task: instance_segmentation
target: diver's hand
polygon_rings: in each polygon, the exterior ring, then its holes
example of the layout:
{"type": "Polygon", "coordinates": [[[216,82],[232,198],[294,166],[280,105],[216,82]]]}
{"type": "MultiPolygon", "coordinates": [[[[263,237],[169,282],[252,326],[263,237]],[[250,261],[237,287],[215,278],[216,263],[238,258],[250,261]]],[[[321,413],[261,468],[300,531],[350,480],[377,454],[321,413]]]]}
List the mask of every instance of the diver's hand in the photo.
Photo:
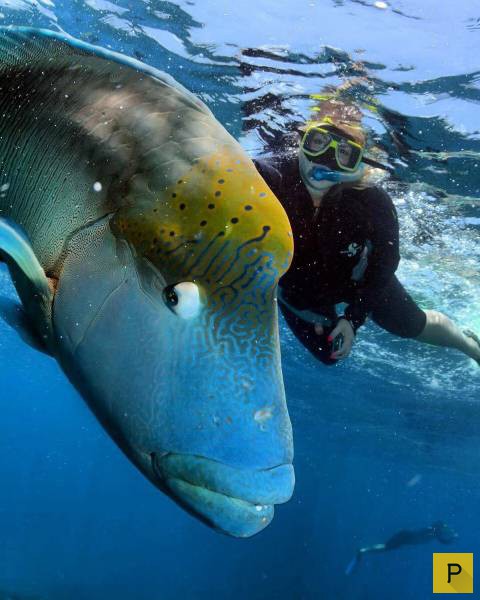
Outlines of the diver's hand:
{"type": "Polygon", "coordinates": [[[324,331],[323,324],[320,322],[318,322],[314,324],[314,330],[317,335],[323,335],[324,331]]]}
{"type": "Polygon", "coordinates": [[[343,335],[343,343],[340,349],[336,352],[332,352],[330,358],[338,360],[345,358],[350,354],[355,336],[355,334],[352,326],[347,319],[341,318],[338,322],[336,326],[332,331],[328,339],[329,342],[333,342],[338,335],[343,335]]]}

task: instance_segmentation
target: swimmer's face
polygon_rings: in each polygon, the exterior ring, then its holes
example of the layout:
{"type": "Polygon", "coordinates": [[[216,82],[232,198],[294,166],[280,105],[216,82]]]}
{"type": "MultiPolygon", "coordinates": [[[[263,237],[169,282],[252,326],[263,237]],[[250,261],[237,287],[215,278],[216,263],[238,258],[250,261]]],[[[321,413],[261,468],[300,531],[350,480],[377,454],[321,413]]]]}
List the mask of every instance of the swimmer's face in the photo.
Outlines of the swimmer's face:
{"type": "Polygon", "coordinates": [[[338,183],[353,183],[360,180],[363,176],[365,171],[365,167],[363,163],[359,164],[358,168],[353,171],[342,171],[337,168],[331,168],[328,162],[322,163],[318,161],[312,161],[303,151],[300,146],[298,154],[299,169],[301,177],[309,192],[315,194],[327,190],[334,185],[338,183]]]}
{"type": "Polygon", "coordinates": [[[355,182],[362,177],[364,170],[362,161],[365,138],[362,129],[358,126],[334,122],[330,117],[309,124],[302,129],[299,144],[299,166],[301,177],[310,192],[322,192],[336,183],[355,182]]]}

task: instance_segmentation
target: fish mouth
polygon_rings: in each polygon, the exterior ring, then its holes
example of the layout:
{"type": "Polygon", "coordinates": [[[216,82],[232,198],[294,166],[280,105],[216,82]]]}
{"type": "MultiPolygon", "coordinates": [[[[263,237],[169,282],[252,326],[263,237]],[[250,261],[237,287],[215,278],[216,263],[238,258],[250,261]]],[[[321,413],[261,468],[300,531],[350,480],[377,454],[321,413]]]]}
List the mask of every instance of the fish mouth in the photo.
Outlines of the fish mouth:
{"type": "Polygon", "coordinates": [[[151,454],[152,468],[162,487],[182,506],[206,523],[221,532],[234,537],[249,537],[261,531],[270,523],[274,515],[274,505],[286,502],[291,498],[295,482],[293,466],[289,464],[283,464],[270,468],[253,470],[236,468],[201,456],[172,453],[158,454],[151,454]]]}

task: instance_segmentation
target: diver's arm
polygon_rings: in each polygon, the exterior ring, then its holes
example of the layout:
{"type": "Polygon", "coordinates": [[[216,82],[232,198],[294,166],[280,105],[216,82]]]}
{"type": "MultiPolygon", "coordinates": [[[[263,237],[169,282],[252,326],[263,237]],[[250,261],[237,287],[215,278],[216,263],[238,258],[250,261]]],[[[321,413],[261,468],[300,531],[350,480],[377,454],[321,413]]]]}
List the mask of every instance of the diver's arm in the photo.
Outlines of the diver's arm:
{"type": "Polygon", "coordinates": [[[282,180],[282,175],[280,171],[272,164],[274,160],[265,158],[260,159],[256,157],[253,162],[257,170],[262,177],[275,194],[277,194],[281,188],[282,180]]]}
{"type": "Polygon", "coordinates": [[[370,193],[375,194],[374,198],[370,199],[369,204],[372,210],[368,216],[371,224],[370,240],[372,244],[372,249],[368,256],[368,265],[364,276],[356,285],[356,291],[354,301],[345,309],[345,316],[350,322],[356,331],[365,321],[367,316],[373,309],[381,290],[386,286],[393,276],[398,266],[400,258],[399,249],[399,229],[396,211],[390,196],[379,188],[371,188],[370,193]]]}

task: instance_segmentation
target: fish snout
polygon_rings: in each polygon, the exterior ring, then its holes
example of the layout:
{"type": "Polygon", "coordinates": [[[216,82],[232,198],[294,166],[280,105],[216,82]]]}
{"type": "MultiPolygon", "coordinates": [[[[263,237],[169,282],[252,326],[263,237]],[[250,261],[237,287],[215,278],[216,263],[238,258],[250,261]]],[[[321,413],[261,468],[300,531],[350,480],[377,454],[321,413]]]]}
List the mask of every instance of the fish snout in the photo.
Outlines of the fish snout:
{"type": "Polygon", "coordinates": [[[265,528],[272,520],[274,513],[274,505],[286,502],[292,497],[295,482],[293,465],[287,463],[265,469],[241,469],[200,456],[173,453],[152,454],[152,468],[162,487],[180,504],[209,525],[225,534],[235,537],[250,537],[265,528]]]}

